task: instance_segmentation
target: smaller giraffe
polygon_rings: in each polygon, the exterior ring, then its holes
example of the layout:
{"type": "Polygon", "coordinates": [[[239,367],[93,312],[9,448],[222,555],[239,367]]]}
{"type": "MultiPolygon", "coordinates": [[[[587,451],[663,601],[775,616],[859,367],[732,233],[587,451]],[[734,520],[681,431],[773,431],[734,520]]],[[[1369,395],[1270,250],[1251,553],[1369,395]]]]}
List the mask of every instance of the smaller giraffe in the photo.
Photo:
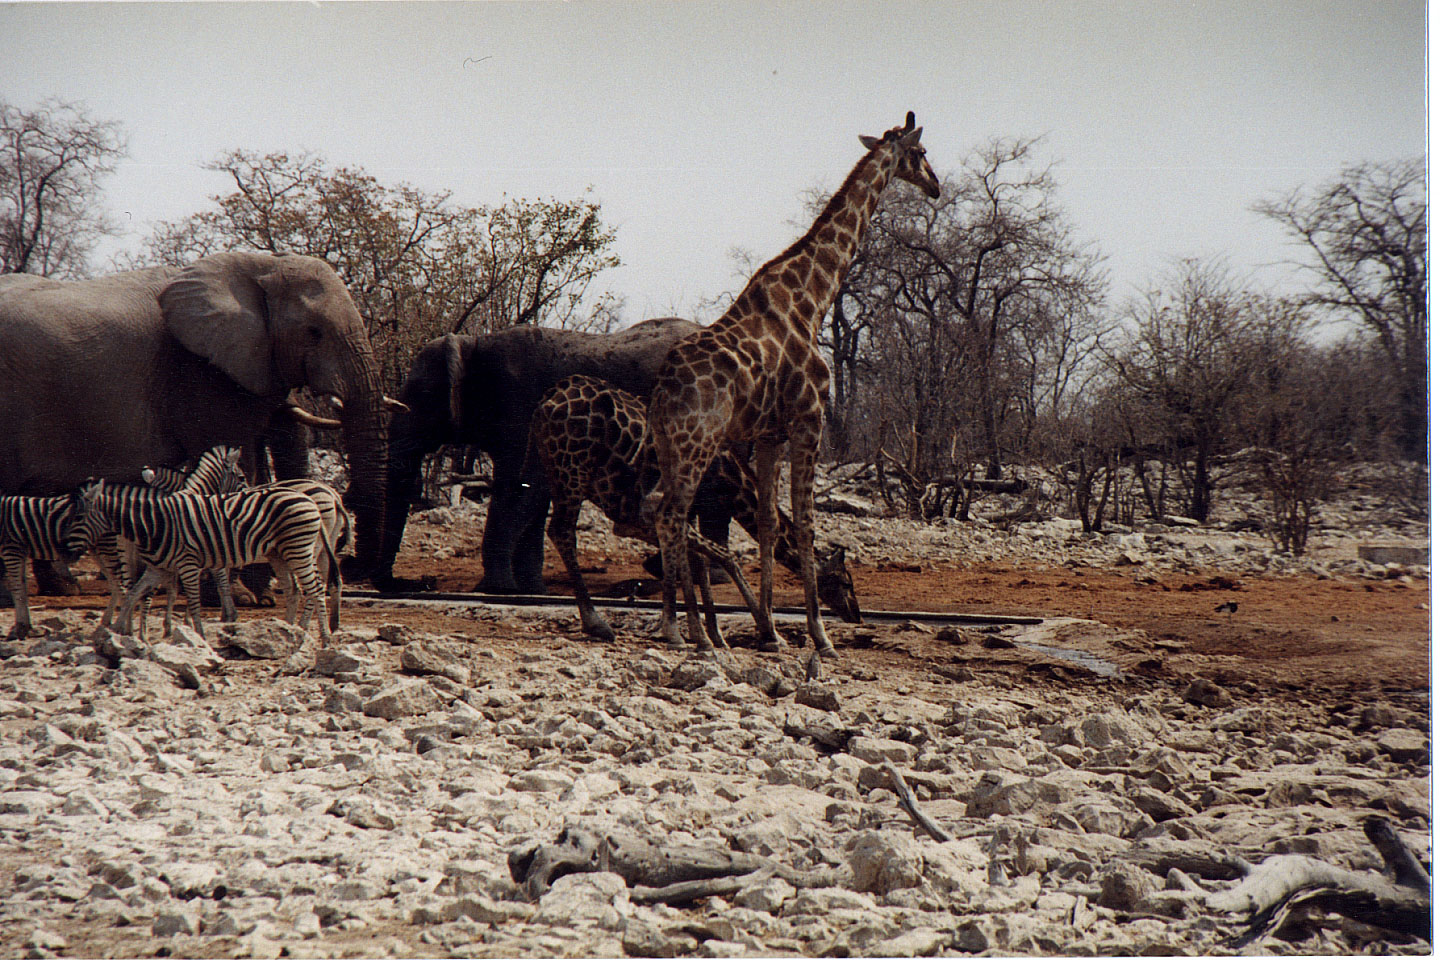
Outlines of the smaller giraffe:
{"type": "MultiPolygon", "coordinates": [[[[643,402],[631,394],[595,378],[577,374],[561,382],[542,399],[532,420],[528,456],[537,459],[550,483],[553,506],[548,532],[571,578],[586,634],[613,641],[614,632],[591,603],[575,554],[575,534],[580,505],[587,499],[597,504],[613,522],[617,534],[655,543],[654,530],[639,519],[640,504],[659,478],[653,449],[647,442],[643,402]]],[[[736,584],[752,613],[756,612],[754,597],[724,545],[731,516],[754,534],[756,494],[745,467],[728,454],[717,459],[697,504],[710,537],[690,532],[691,548],[718,562],[736,584]]],[[[822,560],[822,590],[828,603],[848,620],[859,622],[859,608],[840,546],[822,560]]],[[[795,562],[793,531],[782,513],[780,520],[781,560],[795,562]]],[[[711,600],[706,601],[706,633],[719,645],[723,645],[711,600]]],[[[683,643],[673,615],[662,623],[662,633],[673,646],[683,643]]],[[[703,593],[708,588],[707,564],[696,563],[703,593]]]]}

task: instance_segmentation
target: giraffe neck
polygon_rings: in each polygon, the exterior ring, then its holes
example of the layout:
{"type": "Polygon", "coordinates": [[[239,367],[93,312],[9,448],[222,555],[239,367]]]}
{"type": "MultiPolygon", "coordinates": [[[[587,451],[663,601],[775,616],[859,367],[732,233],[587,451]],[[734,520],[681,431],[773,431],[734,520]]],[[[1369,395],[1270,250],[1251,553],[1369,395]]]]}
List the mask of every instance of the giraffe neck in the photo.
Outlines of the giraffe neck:
{"type": "Polygon", "coordinates": [[[863,156],[805,234],[782,253],[767,263],[754,275],[731,309],[738,320],[754,313],[778,315],[813,340],[857,253],[877,204],[896,169],[898,158],[884,143],[863,156]]]}

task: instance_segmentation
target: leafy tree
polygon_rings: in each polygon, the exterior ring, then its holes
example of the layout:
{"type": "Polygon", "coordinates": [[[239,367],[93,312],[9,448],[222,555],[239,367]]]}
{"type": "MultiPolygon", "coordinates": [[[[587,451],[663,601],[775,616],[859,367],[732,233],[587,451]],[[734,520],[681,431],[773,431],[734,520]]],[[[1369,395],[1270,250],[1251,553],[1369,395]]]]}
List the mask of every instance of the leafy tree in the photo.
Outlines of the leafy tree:
{"type": "Polygon", "coordinates": [[[421,344],[443,333],[486,333],[518,323],[592,327],[614,321],[615,303],[602,299],[588,315],[585,311],[589,281],[619,260],[609,249],[616,234],[601,223],[598,204],[587,200],[507,201],[496,208],[455,206],[448,192],[429,193],[407,184],[390,187],[356,167],[330,167],[316,154],[258,154],[236,149],[206,166],[231,178],[234,192],[211,197],[216,207],[155,228],[140,262],[184,263],[210,253],[235,248],[303,253],[327,260],[346,283],[366,323],[387,383],[393,389],[405,379],[411,358],[421,344]]]}
{"type": "Polygon", "coordinates": [[[119,228],[104,212],[99,199],[99,184],[126,154],[126,146],[118,122],[93,120],[81,105],[49,99],[29,112],[0,99],[0,273],[27,273],[75,278],[87,274],[89,256],[100,238],[117,233],[119,228]]]}
{"type": "Polygon", "coordinates": [[[1308,192],[1299,190],[1282,199],[1258,204],[1257,211],[1280,224],[1306,251],[1305,267],[1315,276],[1317,286],[1306,302],[1361,325],[1373,334],[1387,360],[1396,405],[1393,435],[1404,458],[1417,461],[1426,459],[1428,418],[1428,200],[1425,162],[1418,158],[1392,163],[1366,163],[1344,170],[1335,181],[1308,192]]]}

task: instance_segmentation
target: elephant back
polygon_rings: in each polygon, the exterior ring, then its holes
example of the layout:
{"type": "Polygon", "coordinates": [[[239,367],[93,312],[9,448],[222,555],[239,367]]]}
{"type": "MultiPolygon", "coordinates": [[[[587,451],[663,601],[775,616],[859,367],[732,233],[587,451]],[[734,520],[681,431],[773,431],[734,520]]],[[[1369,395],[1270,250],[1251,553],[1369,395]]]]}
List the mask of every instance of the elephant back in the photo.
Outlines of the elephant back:
{"type": "Polygon", "coordinates": [[[680,318],[668,317],[643,321],[616,333],[597,336],[583,353],[583,365],[590,368],[573,371],[605,379],[621,389],[643,398],[649,396],[664,358],[675,343],[703,329],[700,325],[680,318]]]}

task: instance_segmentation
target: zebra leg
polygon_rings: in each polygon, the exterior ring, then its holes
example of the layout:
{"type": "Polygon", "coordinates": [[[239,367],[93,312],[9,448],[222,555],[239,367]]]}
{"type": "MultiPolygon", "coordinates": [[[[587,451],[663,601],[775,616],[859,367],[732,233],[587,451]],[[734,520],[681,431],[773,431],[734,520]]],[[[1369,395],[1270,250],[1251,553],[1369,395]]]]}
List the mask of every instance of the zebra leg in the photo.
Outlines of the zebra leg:
{"type": "Polygon", "coordinates": [[[201,638],[205,640],[205,635],[201,613],[200,580],[202,570],[198,564],[193,562],[185,563],[177,569],[177,575],[186,597],[189,615],[192,625],[201,638]]]}
{"type": "Polygon", "coordinates": [[[150,566],[128,592],[117,615],[118,625],[118,632],[128,635],[132,634],[131,618],[137,603],[164,578],[165,573],[156,568],[150,566]]]}
{"type": "Polygon", "coordinates": [[[238,621],[238,614],[231,589],[228,570],[222,567],[213,569],[209,572],[215,584],[220,601],[223,622],[232,623],[238,621]]]}
{"type": "Polygon", "coordinates": [[[7,636],[8,640],[21,640],[30,632],[31,622],[28,604],[28,595],[27,572],[25,568],[26,556],[22,553],[12,553],[7,551],[4,555],[4,576],[5,586],[10,590],[14,605],[15,617],[14,625],[7,636]]]}

